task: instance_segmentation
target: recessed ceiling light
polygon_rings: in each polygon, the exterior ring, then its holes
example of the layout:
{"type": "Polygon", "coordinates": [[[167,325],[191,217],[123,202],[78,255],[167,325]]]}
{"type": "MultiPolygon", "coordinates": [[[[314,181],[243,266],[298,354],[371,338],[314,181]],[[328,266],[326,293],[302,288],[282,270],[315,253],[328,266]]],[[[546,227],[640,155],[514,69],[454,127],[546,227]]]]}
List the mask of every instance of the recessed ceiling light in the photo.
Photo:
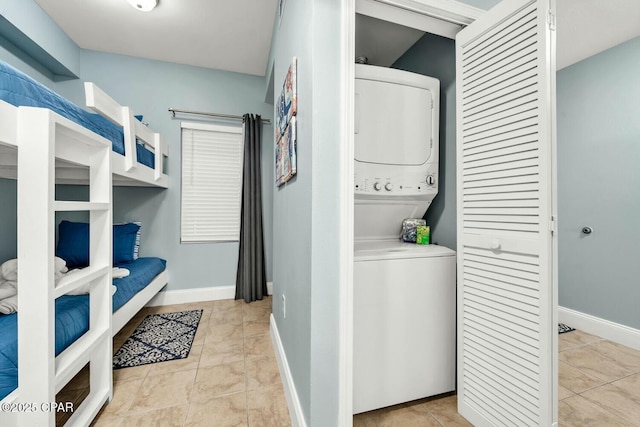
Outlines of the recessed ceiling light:
{"type": "Polygon", "coordinates": [[[157,6],[158,0],[127,0],[134,8],[140,11],[147,12],[148,12],[152,10],[157,6]]]}

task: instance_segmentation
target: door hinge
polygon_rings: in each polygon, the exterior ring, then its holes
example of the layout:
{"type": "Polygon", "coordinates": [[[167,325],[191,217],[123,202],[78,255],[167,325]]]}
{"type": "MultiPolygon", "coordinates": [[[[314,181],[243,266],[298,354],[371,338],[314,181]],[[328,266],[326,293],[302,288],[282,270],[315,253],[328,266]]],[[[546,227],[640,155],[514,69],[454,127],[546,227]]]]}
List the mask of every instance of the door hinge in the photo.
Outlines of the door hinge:
{"type": "Polygon", "coordinates": [[[557,229],[557,221],[555,217],[553,216],[552,216],[549,222],[549,227],[552,235],[554,235],[556,233],[557,229]]]}
{"type": "Polygon", "coordinates": [[[551,31],[555,31],[556,29],[556,15],[554,10],[549,10],[548,13],[547,20],[549,27],[551,31]]]}

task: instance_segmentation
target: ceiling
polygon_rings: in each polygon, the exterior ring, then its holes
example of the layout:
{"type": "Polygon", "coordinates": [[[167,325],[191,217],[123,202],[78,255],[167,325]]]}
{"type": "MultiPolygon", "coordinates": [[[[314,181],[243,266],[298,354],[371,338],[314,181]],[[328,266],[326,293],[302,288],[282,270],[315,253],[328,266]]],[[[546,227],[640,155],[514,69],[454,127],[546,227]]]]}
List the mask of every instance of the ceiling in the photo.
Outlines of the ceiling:
{"type": "Polygon", "coordinates": [[[125,0],[35,0],[44,10],[81,48],[243,73],[264,76],[267,64],[277,4],[277,0],[159,0],[157,8],[147,13],[136,10],[125,0]]]}
{"type": "MultiPolygon", "coordinates": [[[[278,0],[159,0],[158,8],[148,13],[140,12],[131,7],[126,0],[35,0],[56,23],[82,48],[262,76],[266,68],[278,0]]],[[[640,0],[557,0],[557,68],[560,69],[640,35],[640,0]]],[[[372,64],[390,66],[423,35],[421,31],[359,15],[357,21],[356,56],[367,56],[372,64]]]]}
{"type": "Polygon", "coordinates": [[[557,69],[561,69],[629,40],[640,36],[640,0],[557,0],[557,69]]]}

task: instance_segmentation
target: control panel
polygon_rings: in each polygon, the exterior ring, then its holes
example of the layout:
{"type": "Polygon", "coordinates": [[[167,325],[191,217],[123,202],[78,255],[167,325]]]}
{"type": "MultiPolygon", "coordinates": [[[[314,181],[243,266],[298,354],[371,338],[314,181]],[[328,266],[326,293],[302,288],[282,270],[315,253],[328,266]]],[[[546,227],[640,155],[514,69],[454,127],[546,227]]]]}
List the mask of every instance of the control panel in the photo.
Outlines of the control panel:
{"type": "Polygon", "coordinates": [[[354,179],[354,189],[356,197],[359,195],[368,197],[387,196],[415,196],[427,198],[436,196],[438,188],[438,182],[437,163],[414,168],[401,168],[377,165],[364,165],[356,163],[356,167],[354,179]]]}

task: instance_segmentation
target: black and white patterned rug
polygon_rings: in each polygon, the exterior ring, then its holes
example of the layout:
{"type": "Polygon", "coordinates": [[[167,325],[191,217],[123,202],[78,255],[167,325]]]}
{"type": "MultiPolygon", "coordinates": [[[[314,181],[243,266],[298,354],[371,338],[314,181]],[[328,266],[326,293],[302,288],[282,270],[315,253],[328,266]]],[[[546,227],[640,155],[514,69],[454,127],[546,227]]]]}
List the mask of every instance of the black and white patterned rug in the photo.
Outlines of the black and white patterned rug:
{"type": "Polygon", "coordinates": [[[113,368],[117,369],[138,366],[153,363],[185,358],[189,355],[192,344],[203,310],[192,310],[179,312],[147,315],[141,323],[113,357],[113,368]]]}
{"type": "Polygon", "coordinates": [[[575,329],[563,323],[559,323],[558,326],[559,330],[558,333],[561,334],[568,332],[574,331],[575,329]]]}

